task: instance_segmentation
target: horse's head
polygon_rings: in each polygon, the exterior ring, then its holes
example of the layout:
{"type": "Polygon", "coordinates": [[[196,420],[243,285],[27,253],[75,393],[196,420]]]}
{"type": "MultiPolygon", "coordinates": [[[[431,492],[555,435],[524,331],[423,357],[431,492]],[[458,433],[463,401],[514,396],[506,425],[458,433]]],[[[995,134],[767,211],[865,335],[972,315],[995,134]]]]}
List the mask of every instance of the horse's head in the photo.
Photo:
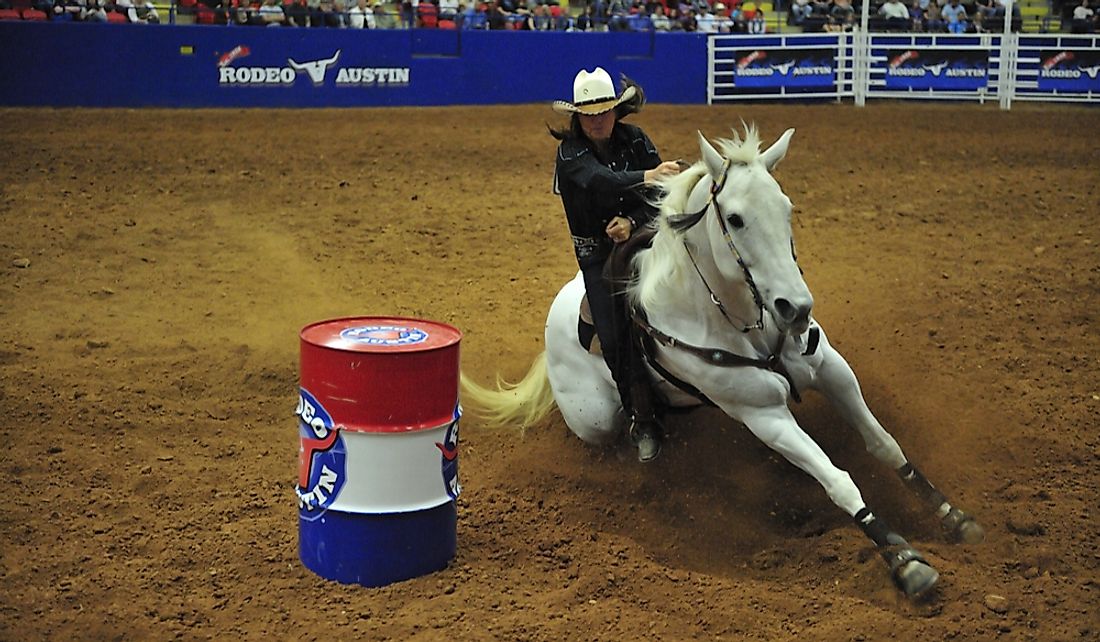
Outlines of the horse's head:
{"type": "Polygon", "coordinates": [[[759,152],[759,140],[755,129],[749,127],[744,140],[719,140],[717,149],[700,133],[699,138],[702,164],[712,180],[712,204],[704,220],[711,253],[716,266],[726,280],[747,280],[757,305],[766,308],[783,331],[799,335],[807,330],[814,301],[795,260],[791,224],[791,202],[770,172],[784,158],[794,129],[788,129],[767,151],[759,152]]]}

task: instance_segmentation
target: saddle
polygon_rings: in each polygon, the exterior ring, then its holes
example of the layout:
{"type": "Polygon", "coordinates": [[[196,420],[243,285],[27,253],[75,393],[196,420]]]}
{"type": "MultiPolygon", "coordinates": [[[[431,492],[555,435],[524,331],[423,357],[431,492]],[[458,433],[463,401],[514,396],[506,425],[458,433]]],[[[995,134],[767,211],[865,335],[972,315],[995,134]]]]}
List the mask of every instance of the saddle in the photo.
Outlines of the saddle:
{"type": "MultiPolygon", "coordinates": [[[[627,241],[615,245],[604,267],[604,278],[612,285],[617,303],[625,306],[626,302],[620,294],[633,277],[632,260],[637,253],[650,247],[657,232],[657,228],[647,225],[636,231],[627,241]]],[[[586,294],[581,300],[579,309],[577,334],[579,343],[585,350],[594,355],[601,355],[602,351],[592,318],[591,311],[586,294]]],[[[628,310],[625,318],[629,318],[628,310]]]]}

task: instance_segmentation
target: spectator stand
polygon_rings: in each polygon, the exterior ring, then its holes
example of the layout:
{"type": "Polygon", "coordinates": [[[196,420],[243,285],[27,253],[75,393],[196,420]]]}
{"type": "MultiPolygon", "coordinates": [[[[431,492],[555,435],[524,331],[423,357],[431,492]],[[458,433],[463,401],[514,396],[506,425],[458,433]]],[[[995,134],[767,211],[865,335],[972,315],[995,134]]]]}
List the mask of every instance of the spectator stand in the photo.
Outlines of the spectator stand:
{"type": "MultiPolygon", "coordinates": [[[[754,0],[699,0],[706,2],[714,11],[714,15],[733,28],[721,30],[742,33],[811,33],[842,29],[832,23],[829,15],[835,0],[809,0],[815,12],[804,18],[792,8],[799,0],[758,1],[754,0]],[[757,14],[763,14],[763,23],[753,21],[757,14]]],[[[549,29],[561,31],[579,30],[585,21],[578,20],[590,3],[603,8],[604,14],[596,14],[588,31],[654,31],[654,26],[642,0],[625,0],[621,3],[629,12],[624,16],[611,16],[607,12],[612,0],[554,0],[560,3],[547,5],[552,13],[549,29]]],[[[438,4],[441,0],[418,2],[410,24],[402,13],[401,2],[396,0],[378,0],[369,6],[382,5],[381,13],[389,18],[374,28],[487,29],[492,28],[487,16],[492,3],[473,1],[461,15],[443,16],[438,4]]],[[[1019,0],[1014,6],[1013,31],[1024,33],[1070,32],[1073,27],[1072,13],[1080,0],[1019,0]]],[[[227,20],[225,7],[239,0],[161,0],[153,4],[164,24],[224,25],[227,20]]],[[[63,12],[43,12],[40,7],[32,7],[33,0],[11,0],[12,9],[0,11],[0,20],[80,20],[79,16],[63,12]]],[[[521,5],[518,0],[500,0],[506,17],[500,28],[511,30],[530,29],[528,6],[535,7],[535,0],[527,0],[528,4],[521,5]]],[[[1000,32],[1002,17],[990,15],[978,20],[981,13],[979,5],[987,0],[962,0],[975,27],[969,30],[979,32],[1000,32]]],[[[886,31],[886,22],[877,14],[884,0],[870,0],[871,18],[868,31],[886,31]]],[[[127,22],[124,10],[108,11],[109,22],[127,22]]],[[[851,4],[858,12],[862,4],[860,0],[853,0],[851,4]]],[[[1090,0],[1099,15],[1100,0],[1090,0]]],[[[259,8],[259,1],[247,0],[254,10],[259,8]]],[[[284,6],[301,0],[287,0],[284,6]]],[[[64,0],[53,0],[58,7],[64,0]]],[[[51,0],[42,0],[48,6],[51,0]]]]}

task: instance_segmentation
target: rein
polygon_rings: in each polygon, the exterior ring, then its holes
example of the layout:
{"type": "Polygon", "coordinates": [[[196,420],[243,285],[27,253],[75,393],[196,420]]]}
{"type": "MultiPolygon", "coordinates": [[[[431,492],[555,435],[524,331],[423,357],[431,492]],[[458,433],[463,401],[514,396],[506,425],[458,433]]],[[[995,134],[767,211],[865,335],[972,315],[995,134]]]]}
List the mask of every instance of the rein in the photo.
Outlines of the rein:
{"type": "MultiPolygon", "coordinates": [[[[797,402],[801,401],[797,387],[781,360],[781,354],[786,338],[786,332],[780,333],[777,344],[768,357],[762,359],[742,356],[722,349],[701,347],[683,342],[651,325],[643,309],[631,306],[631,320],[642,332],[643,353],[651,366],[663,377],[677,387],[711,405],[716,405],[696,388],[672,375],[651,356],[653,343],[686,352],[716,367],[756,367],[774,372],[782,376],[789,385],[792,398],[797,402]]],[[[726,243],[741,269],[752,294],[759,316],[754,324],[738,327],[703,275],[685,239],[684,247],[697,274],[710,295],[711,300],[730,325],[744,333],[764,328],[764,302],[750,271],[736,247],[731,232],[718,204],[717,197],[724,188],[731,163],[730,159],[725,159],[721,179],[712,183],[707,201],[699,211],[680,216],[672,228],[682,231],[694,226],[703,218],[713,204],[726,243]]],[[[810,354],[816,350],[816,327],[813,338],[814,349],[806,353],[810,354]]],[[[792,256],[794,251],[792,238],[792,256]]]]}

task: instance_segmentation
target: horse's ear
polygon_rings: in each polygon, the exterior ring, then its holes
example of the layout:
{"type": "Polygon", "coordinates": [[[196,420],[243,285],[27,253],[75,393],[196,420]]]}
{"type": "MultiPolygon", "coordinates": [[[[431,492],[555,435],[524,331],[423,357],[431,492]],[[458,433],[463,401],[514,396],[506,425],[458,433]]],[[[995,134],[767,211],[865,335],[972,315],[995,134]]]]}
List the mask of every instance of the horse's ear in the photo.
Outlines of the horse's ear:
{"type": "Polygon", "coordinates": [[[720,181],[723,173],[724,160],[719,153],[704,136],[702,133],[697,131],[702,159],[711,177],[715,181],[720,181]]]}
{"type": "Polygon", "coordinates": [[[792,128],[785,131],[783,135],[770,147],[761,155],[764,163],[770,173],[778,163],[785,157],[790,140],[795,130],[792,128]]]}

